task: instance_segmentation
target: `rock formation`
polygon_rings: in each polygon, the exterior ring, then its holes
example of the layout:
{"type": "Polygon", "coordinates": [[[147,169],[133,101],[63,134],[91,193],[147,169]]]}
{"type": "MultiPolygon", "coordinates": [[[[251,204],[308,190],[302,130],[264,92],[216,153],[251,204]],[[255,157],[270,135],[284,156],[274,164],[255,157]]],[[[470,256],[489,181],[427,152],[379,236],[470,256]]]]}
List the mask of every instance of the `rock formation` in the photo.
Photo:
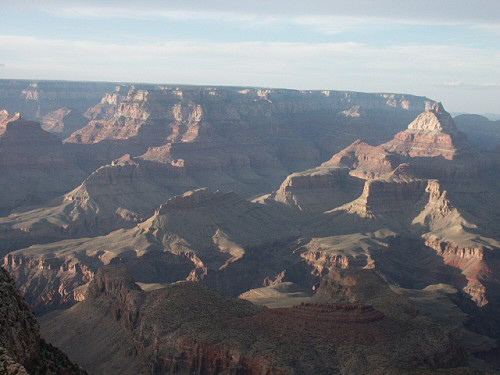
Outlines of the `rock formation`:
{"type": "Polygon", "coordinates": [[[359,304],[305,304],[289,308],[266,309],[242,300],[234,300],[224,297],[197,283],[179,283],[145,293],[122,270],[102,269],[89,287],[85,301],[64,312],[42,318],[43,331],[50,341],[60,345],[92,372],[142,373],[147,369],[156,373],[173,372],[231,373],[237,371],[253,374],[263,373],[276,374],[335,372],[342,371],[351,373],[361,366],[368,372],[405,373],[415,367],[426,369],[464,366],[467,362],[464,352],[453,341],[449,334],[422,318],[415,318],[408,314],[403,318],[389,317],[370,306],[359,304]],[[126,350],[116,351],[109,339],[99,340],[111,328],[126,350]],[[76,329],[61,334],[60,326],[70,325],[76,329]],[[75,331],[82,332],[76,341],[75,331]],[[362,362],[352,361],[353,355],[362,362]],[[395,331],[396,324],[401,328],[395,331]]]}
{"type": "Polygon", "coordinates": [[[20,374],[86,374],[83,370],[69,360],[66,355],[52,345],[48,344],[40,337],[39,326],[35,317],[16,289],[13,281],[5,271],[0,268],[0,373],[8,375],[20,374]]]}
{"type": "Polygon", "coordinates": [[[0,212],[9,216],[0,218],[0,253],[4,263],[37,313],[47,313],[43,323],[51,339],[63,344],[92,371],[112,373],[171,372],[209,372],[290,373],[292,368],[304,373],[377,371],[403,373],[407,367],[457,366],[466,363],[445,330],[438,337],[403,295],[411,295],[434,321],[461,332],[468,349],[490,358],[497,349],[483,334],[500,337],[499,221],[500,151],[485,151],[469,142],[440,103],[407,95],[221,87],[133,85],[77,83],[0,81],[0,107],[43,122],[44,128],[67,138],[62,142],[35,123],[0,111],[0,212]],[[73,323],[80,331],[92,333],[79,337],[88,351],[76,347],[74,334],[61,328],[73,323]],[[264,309],[229,299],[238,295],[277,309],[264,309]],[[106,272],[104,266],[122,266],[132,277],[106,272]],[[427,288],[444,285],[455,292],[436,295],[427,288]],[[403,347],[410,341],[420,354],[410,359],[403,347]],[[459,310],[460,322],[450,323],[451,304],[459,310]],[[380,336],[381,348],[365,346],[380,336]],[[187,313],[180,319],[169,303],[187,313]],[[398,334],[406,334],[402,344],[389,327],[398,334]],[[435,312],[425,306],[427,296],[435,312]],[[385,280],[400,294],[388,290],[385,280]],[[222,298],[206,286],[227,295],[222,298]],[[200,312],[201,306],[214,307],[200,312]]]}
{"type": "Polygon", "coordinates": [[[158,206],[177,193],[182,192],[191,185],[182,179],[182,173],[166,166],[152,168],[145,162],[139,163],[126,156],[108,165],[103,166],[94,172],[73,190],[43,206],[13,213],[6,217],[0,219],[0,236],[3,246],[0,252],[26,247],[32,244],[52,242],[68,238],[83,237],[91,237],[107,234],[116,229],[132,227],[150,217],[158,206]]]}
{"type": "Polygon", "coordinates": [[[352,169],[352,174],[360,178],[372,178],[381,176],[391,172],[399,165],[400,159],[398,155],[392,154],[380,146],[371,146],[360,140],[357,140],[348,147],[336,154],[329,160],[322,164],[322,166],[329,167],[342,167],[352,169]]]}
{"type": "Polygon", "coordinates": [[[42,129],[55,134],[64,139],[87,124],[88,123],[88,119],[84,117],[81,113],[74,109],[64,107],[51,112],[42,117],[41,122],[42,129]]]}
{"type": "Polygon", "coordinates": [[[85,115],[91,120],[89,124],[69,137],[66,142],[85,144],[94,144],[117,141],[127,145],[124,151],[137,155],[138,145],[152,147],[144,157],[150,160],[180,162],[195,170],[206,168],[221,170],[238,181],[252,179],[275,180],[279,177],[283,178],[289,172],[317,165],[325,154],[330,154],[356,139],[356,135],[372,134],[374,140],[379,142],[390,138],[389,128],[400,130],[405,122],[410,120],[431,101],[424,98],[384,94],[363,94],[354,92],[274,90],[204,87],[132,87],[118,86],[115,91],[106,95],[99,104],[87,111],[85,115]],[[362,120],[353,120],[337,113],[357,105],[367,114],[362,120]],[[379,121],[371,121],[371,116],[385,122],[386,128],[380,128],[379,121]]]}
{"type": "MultiPolygon", "coordinates": [[[[37,312],[71,304],[83,298],[84,289],[99,267],[112,263],[128,263],[142,282],[172,282],[180,280],[201,280],[212,273],[224,272],[225,268],[244,257],[246,250],[292,236],[295,224],[280,211],[244,200],[233,193],[210,192],[204,188],[171,198],[159,208],[151,218],[131,229],[115,231],[104,237],[70,240],[44,245],[38,245],[12,252],[5,257],[4,266],[14,275],[23,294],[37,312]],[[164,271],[171,268],[171,272],[164,271]]],[[[254,284],[259,277],[264,279],[266,275],[249,275],[254,284]]]]}
{"type": "MultiPolygon", "coordinates": [[[[500,286],[497,276],[500,237],[495,223],[499,211],[498,174],[492,155],[475,149],[456,128],[453,120],[438,103],[417,117],[404,132],[397,134],[393,140],[379,146],[371,146],[359,140],[324,163],[321,168],[290,175],[277,192],[256,201],[270,206],[279,202],[296,209],[316,209],[323,214],[311,219],[303,231],[308,234],[294,253],[299,253],[315,275],[322,275],[336,268],[351,268],[368,267],[377,269],[389,279],[413,287],[424,287],[429,284],[442,282],[449,283],[462,290],[484,311],[496,311],[497,294],[500,286]],[[363,192],[349,202],[339,201],[342,184],[339,178],[316,194],[315,186],[319,174],[324,175],[333,168],[349,169],[349,178],[365,179],[363,192]],[[299,177],[304,191],[295,190],[289,185],[299,177]],[[303,199],[308,193],[316,198],[330,197],[318,205],[314,199],[303,199]],[[410,273],[417,268],[421,271],[420,284],[410,273]],[[411,258],[403,259],[408,253],[413,248],[411,258]]],[[[296,281],[285,277],[280,281],[296,281]]],[[[495,328],[488,333],[494,334],[495,328]]]]}
{"type": "Polygon", "coordinates": [[[4,133],[9,122],[12,122],[20,119],[20,115],[18,111],[12,115],[11,116],[7,110],[0,110],[0,135],[4,133]]]}
{"type": "Polygon", "coordinates": [[[110,83],[55,81],[36,81],[14,80],[0,80],[0,107],[6,109],[11,112],[21,112],[25,118],[32,120],[38,120],[48,113],[57,109],[65,107],[74,108],[81,112],[98,103],[101,98],[107,91],[112,90],[115,85],[110,83]]]}
{"type": "Polygon", "coordinates": [[[427,183],[425,180],[411,179],[389,178],[391,179],[372,179],[365,181],[363,192],[358,198],[344,206],[339,207],[334,210],[340,210],[363,217],[371,218],[382,217],[385,215],[394,215],[401,216],[406,215],[411,212],[424,193],[427,183]]]}
{"type": "Polygon", "coordinates": [[[452,160],[461,154],[468,152],[471,147],[465,138],[464,134],[459,132],[450,114],[445,111],[441,103],[436,103],[430,107],[427,111],[419,115],[413,122],[409,124],[408,129],[397,134],[392,141],[381,146],[386,150],[407,156],[414,157],[441,157],[448,160],[452,160]]]}
{"type": "Polygon", "coordinates": [[[332,209],[352,200],[361,193],[362,180],[350,176],[347,168],[335,168],[320,167],[320,168],[294,173],[286,178],[277,191],[259,198],[256,201],[266,204],[271,204],[275,202],[303,211],[322,212],[332,209]]]}

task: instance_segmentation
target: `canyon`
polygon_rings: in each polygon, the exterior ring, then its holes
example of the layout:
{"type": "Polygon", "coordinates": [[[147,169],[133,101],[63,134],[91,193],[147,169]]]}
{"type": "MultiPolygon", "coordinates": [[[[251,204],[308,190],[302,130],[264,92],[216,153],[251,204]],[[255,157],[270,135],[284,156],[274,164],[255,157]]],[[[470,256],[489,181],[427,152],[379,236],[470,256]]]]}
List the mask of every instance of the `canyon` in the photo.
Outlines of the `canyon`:
{"type": "Polygon", "coordinates": [[[402,373],[436,371],[464,374],[495,370],[500,328],[500,160],[493,123],[466,114],[453,119],[441,103],[422,97],[397,94],[371,94],[343,91],[313,91],[236,87],[5,81],[0,85],[0,181],[0,249],[1,263],[40,320],[42,336],[91,373],[266,373],[273,374],[330,373],[402,373]]]}

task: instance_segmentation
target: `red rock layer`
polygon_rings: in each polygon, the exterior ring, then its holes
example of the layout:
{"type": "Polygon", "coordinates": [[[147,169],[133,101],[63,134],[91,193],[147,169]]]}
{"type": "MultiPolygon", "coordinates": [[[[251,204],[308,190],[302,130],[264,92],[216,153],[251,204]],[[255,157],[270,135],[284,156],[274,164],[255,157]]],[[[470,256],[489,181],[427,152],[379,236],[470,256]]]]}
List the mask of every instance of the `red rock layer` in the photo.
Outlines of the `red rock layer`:
{"type": "Polygon", "coordinates": [[[452,160],[461,154],[471,150],[471,146],[466,139],[464,134],[459,132],[450,114],[445,111],[441,103],[437,103],[421,114],[408,126],[408,129],[399,133],[389,142],[381,146],[389,151],[412,157],[442,157],[448,160],[452,160]]]}

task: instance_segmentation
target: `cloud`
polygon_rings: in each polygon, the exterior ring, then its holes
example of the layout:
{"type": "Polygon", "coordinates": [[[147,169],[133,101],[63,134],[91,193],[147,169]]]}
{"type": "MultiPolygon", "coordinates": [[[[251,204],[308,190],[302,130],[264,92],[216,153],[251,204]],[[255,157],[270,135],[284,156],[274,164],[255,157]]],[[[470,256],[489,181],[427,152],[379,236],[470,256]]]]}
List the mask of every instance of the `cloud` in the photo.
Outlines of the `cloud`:
{"type": "Polygon", "coordinates": [[[500,77],[500,51],[458,46],[426,45],[401,45],[380,47],[358,43],[296,43],[274,42],[241,42],[169,41],[158,43],[109,43],[93,41],[80,41],[0,34],[0,55],[10,57],[2,71],[3,78],[89,80],[139,82],[278,87],[305,89],[333,89],[372,92],[397,92],[417,94],[444,101],[450,110],[476,112],[496,112],[498,107],[497,96],[487,94],[494,89],[498,89],[498,84],[490,77],[500,77]],[[479,82],[475,86],[461,82],[479,82]]]}
{"type": "Polygon", "coordinates": [[[249,20],[253,21],[277,19],[285,19],[292,20],[304,17],[312,17],[324,23],[332,19],[340,19],[344,17],[354,19],[377,19],[401,22],[432,24],[472,24],[499,25],[500,3],[496,0],[481,0],[480,6],[468,0],[427,0],[411,1],[389,0],[352,0],[348,1],[318,0],[311,2],[300,0],[249,0],[238,2],[231,0],[188,0],[178,1],[152,0],[145,1],[131,0],[46,0],[39,5],[29,0],[19,0],[2,6],[37,8],[56,12],[62,15],[76,17],[120,17],[124,18],[157,17],[199,19],[227,17],[236,20],[249,20]]]}
{"type": "Polygon", "coordinates": [[[107,43],[91,41],[72,41],[22,36],[0,35],[0,54],[10,57],[9,68],[21,71],[45,72],[54,75],[64,72],[80,79],[93,79],[89,75],[99,79],[141,80],[161,82],[211,81],[222,84],[238,84],[275,85],[287,87],[316,88],[337,86],[336,82],[348,87],[349,79],[368,90],[378,87],[405,87],[405,82],[420,81],[429,83],[458,81],[470,76],[478,81],[487,82],[486,76],[500,76],[500,68],[496,62],[500,60],[500,52],[466,47],[433,45],[421,46],[400,46],[378,47],[357,43],[310,43],[171,41],[156,43],[107,43]],[[479,73],[484,74],[480,79],[474,76],[479,73]]]}
{"type": "Polygon", "coordinates": [[[478,90],[482,91],[487,90],[500,90],[500,83],[493,82],[479,83],[465,83],[458,81],[450,81],[448,82],[444,82],[437,87],[443,87],[443,88],[464,90],[478,90]]]}
{"type": "Polygon", "coordinates": [[[1,63],[0,64],[0,68],[2,68],[6,66],[5,64],[1,63]]]}

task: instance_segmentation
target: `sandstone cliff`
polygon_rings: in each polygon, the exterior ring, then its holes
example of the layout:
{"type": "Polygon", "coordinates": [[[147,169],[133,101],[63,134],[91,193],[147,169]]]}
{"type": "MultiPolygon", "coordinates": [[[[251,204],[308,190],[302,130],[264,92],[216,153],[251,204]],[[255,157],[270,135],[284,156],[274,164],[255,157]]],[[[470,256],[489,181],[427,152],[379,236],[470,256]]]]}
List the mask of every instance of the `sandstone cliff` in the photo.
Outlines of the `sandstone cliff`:
{"type": "Polygon", "coordinates": [[[409,125],[407,130],[396,134],[393,140],[383,145],[385,149],[396,153],[413,157],[434,157],[439,156],[450,161],[463,153],[470,151],[471,146],[467,141],[463,133],[459,132],[450,114],[445,111],[441,103],[437,103],[421,114],[409,125]]]}
{"type": "Polygon", "coordinates": [[[331,167],[342,167],[352,169],[352,174],[361,178],[370,178],[379,177],[393,171],[399,164],[401,160],[397,154],[392,154],[380,146],[371,146],[360,140],[357,140],[348,147],[336,154],[329,160],[322,164],[322,166],[331,167]]]}
{"type": "MultiPolygon", "coordinates": [[[[303,231],[306,235],[295,250],[312,269],[312,274],[318,276],[339,268],[354,268],[367,267],[377,269],[394,282],[414,288],[441,282],[450,283],[462,290],[484,311],[496,311],[499,286],[495,271],[498,267],[499,243],[498,229],[494,222],[498,216],[498,170],[491,156],[476,149],[458,132],[452,119],[439,103],[429,108],[410,124],[407,130],[395,136],[394,140],[379,146],[371,146],[359,140],[324,163],[321,168],[293,174],[287,178],[277,192],[256,200],[267,205],[282,203],[297,209],[316,209],[324,214],[311,218],[303,231]],[[329,185],[321,183],[332,171],[351,179],[360,178],[365,180],[363,190],[354,200],[342,202],[341,179],[329,179],[329,185]],[[417,268],[420,273],[420,281],[413,274],[417,268]],[[293,187],[296,180],[302,189],[293,187]]],[[[274,282],[299,280],[290,274],[277,278],[274,282]]]]}

